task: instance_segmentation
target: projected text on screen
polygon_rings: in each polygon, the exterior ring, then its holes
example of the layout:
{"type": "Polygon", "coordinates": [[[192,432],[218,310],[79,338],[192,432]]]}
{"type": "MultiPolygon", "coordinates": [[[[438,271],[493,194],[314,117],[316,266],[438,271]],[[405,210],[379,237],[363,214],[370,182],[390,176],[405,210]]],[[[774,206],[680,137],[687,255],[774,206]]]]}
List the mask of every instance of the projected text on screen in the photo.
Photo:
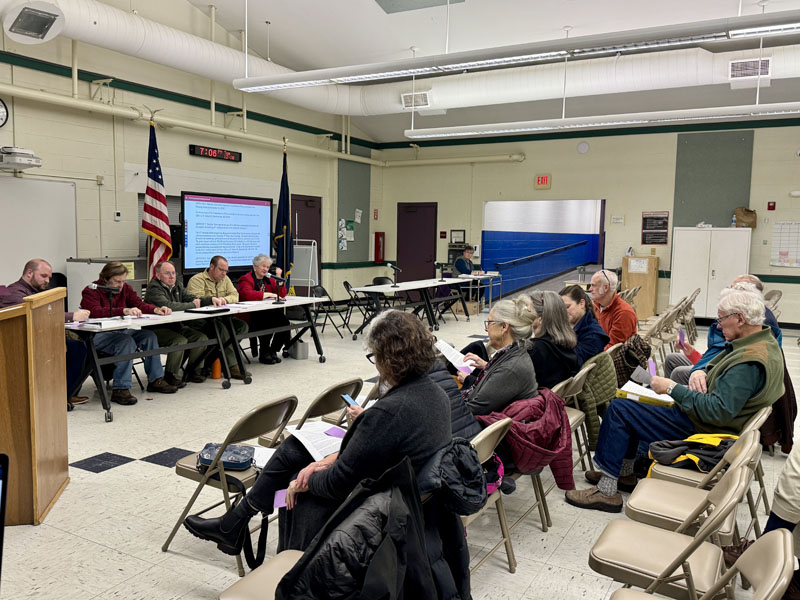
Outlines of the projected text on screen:
{"type": "Polygon", "coordinates": [[[212,256],[221,255],[227,259],[230,267],[251,266],[253,257],[260,253],[270,254],[271,214],[271,201],[266,199],[255,199],[192,194],[185,194],[183,207],[184,215],[184,269],[201,269],[207,267],[212,256]]]}

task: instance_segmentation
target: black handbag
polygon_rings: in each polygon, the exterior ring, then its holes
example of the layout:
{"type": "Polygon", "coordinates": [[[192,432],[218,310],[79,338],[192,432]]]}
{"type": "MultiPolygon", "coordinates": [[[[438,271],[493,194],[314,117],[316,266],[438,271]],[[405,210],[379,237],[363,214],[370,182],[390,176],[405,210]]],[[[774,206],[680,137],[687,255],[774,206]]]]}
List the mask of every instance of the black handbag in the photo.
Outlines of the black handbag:
{"type": "MultiPolygon", "coordinates": [[[[254,456],[254,447],[245,445],[229,445],[225,450],[220,460],[225,471],[243,471],[248,469],[252,465],[254,456]]],[[[197,456],[197,470],[202,473],[206,471],[218,454],[222,444],[214,443],[207,443],[197,456]]]]}

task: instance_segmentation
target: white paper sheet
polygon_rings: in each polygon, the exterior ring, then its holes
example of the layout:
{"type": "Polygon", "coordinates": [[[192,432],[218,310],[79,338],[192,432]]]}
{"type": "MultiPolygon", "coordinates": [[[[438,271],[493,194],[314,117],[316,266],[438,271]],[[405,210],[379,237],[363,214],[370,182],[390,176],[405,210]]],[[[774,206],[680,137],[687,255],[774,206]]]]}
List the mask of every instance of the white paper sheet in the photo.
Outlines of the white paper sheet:
{"type": "Polygon", "coordinates": [[[302,443],[316,461],[322,460],[326,456],[339,451],[343,439],[328,435],[324,432],[334,427],[331,423],[321,422],[306,422],[301,429],[297,430],[296,426],[287,426],[285,429],[287,435],[293,435],[296,439],[302,443]]]}
{"type": "Polygon", "coordinates": [[[446,359],[458,370],[467,374],[471,374],[475,367],[464,360],[464,355],[446,342],[442,340],[438,340],[435,345],[446,359]]]}

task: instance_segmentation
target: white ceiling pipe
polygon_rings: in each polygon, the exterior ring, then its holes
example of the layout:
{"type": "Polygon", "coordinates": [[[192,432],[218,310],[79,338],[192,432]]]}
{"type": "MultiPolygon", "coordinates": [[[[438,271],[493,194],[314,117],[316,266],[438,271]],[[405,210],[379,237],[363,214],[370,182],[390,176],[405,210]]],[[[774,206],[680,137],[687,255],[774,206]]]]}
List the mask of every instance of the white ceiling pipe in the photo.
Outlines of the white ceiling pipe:
{"type": "MultiPolygon", "coordinates": [[[[62,107],[124,118],[135,121],[148,119],[138,108],[107,104],[88,100],[84,100],[4,83],[0,83],[0,94],[62,107]]],[[[344,155],[340,152],[330,151],[287,141],[286,145],[290,150],[316,156],[339,159],[381,167],[421,165],[485,163],[500,162],[522,162],[525,158],[525,154],[518,154],[437,159],[386,161],[353,155],[344,155]]],[[[154,119],[156,123],[169,127],[177,127],[246,141],[264,145],[283,148],[285,142],[281,139],[277,139],[200,123],[156,115],[154,119]]]]}
{"type": "MultiPolygon", "coordinates": [[[[239,74],[244,74],[244,56],[242,52],[158,23],[93,0],[46,0],[56,5],[64,14],[63,36],[228,84],[239,74]]],[[[711,54],[699,49],[673,51],[588,60],[571,63],[567,91],[569,97],[706,85],[727,81],[727,62],[733,55],[740,57],[748,54],[740,52],[711,54]]],[[[416,82],[420,90],[433,90],[434,109],[442,109],[481,106],[559,98],[563,95],[563,64],[532,66],[441,77],[416,82]]],[[[318,112],[359,116],[403,113],[399,95],[412,91],[410,81],[364,86],[336,85],[271,92],[271,97],[318,112]]],[[[274,63],[251,55],[248,72],[253,76],[292,72],[274,63]]],[[[800,77],[800,61],[794,56],[785,61],[784,73],[775,68],[773,78],[800,77]]],[[[772,48],[768,52],[777,58],[784,52],[797,53],[797,46],[772,48]]],[[[1,14],[21,0],[0,0],[1,14]]]]}

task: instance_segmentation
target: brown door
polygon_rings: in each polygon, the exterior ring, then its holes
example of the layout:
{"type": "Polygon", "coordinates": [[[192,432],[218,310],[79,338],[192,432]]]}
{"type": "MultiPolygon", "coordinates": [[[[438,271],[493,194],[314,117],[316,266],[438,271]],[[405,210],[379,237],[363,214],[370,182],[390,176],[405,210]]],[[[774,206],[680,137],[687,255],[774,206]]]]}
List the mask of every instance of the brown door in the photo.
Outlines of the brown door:
{"type": "MultiPolygon", "coordinates": [[[[292,220],[293,234],[296,241],[300,239],[300,245],[308,245],[302,240],[316,240],[317,248],[317,277],[321,266],[321,233],[322,229],[321,206],[321,197],[308,196],[296,194],[292,194],[292,220]]],[[[295,294],[305,296],[310,296],[309,287],[305,285],[299,286],[295,285],[295,294]]],[[[297,256],[295,256],[295,267],[297,267],[297,256]]],[[[304,267],[302,271],[306,271],[308,267],[304,267]]]]}
{"type": "Polygon", "coordinates": [[[404,270],[398,276],[398,281],[409,281],[432,278],[436,275],[435,263],[436,251],[437,211],[438,203],[398,203],[397,232],[397,266],[404,270]]]}

